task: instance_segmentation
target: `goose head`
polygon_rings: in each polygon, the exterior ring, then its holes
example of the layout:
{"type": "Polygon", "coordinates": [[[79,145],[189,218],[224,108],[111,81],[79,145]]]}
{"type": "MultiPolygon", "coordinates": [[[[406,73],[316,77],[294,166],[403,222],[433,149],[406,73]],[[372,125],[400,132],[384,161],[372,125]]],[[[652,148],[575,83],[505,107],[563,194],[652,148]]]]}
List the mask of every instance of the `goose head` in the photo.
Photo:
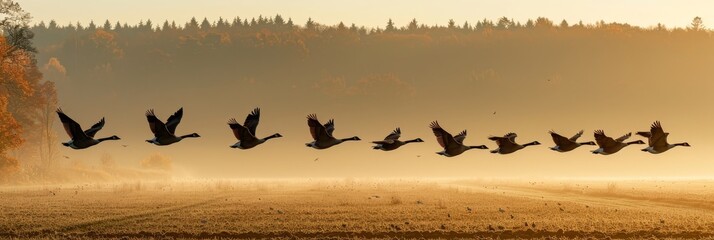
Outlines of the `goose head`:
{"type": "Polygon", "coordinates": [[[180,137],[182,138],[196,138],[201,137],[200,135],[196,133],[191,133],[193,134],[190,134],[186,135],[180,137]]]}
{"type": "Polygon", "coordinates": [[[362,140],[357,136],[355,136],[350,138],[340,139],[343,141],[358,141],[362,140]]]}
{"type": "Polygon", "coordinates": [[[685,142],[684,143],[676,144],[678,146],[691,147],[689,143],[685,142]]]}

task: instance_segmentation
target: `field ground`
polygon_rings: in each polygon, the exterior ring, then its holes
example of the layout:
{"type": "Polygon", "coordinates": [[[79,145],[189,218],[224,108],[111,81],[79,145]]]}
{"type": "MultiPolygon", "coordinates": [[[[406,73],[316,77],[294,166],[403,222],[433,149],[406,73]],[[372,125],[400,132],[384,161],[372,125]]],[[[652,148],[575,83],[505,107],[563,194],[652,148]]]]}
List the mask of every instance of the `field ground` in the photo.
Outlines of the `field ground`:
{"type": "Polygon", "coordinates": [[[714,238],[714,181],[657,181],[653,180],[591,181],[571,181],[551,180],[545,181],[447,180],[345,180],[278,180],[272,181],[228,180],[120,183],[114,184],[89,184],[66,186],[0,187],[0,238],[6,238],[261,238],[553,238],[714,238]]]}

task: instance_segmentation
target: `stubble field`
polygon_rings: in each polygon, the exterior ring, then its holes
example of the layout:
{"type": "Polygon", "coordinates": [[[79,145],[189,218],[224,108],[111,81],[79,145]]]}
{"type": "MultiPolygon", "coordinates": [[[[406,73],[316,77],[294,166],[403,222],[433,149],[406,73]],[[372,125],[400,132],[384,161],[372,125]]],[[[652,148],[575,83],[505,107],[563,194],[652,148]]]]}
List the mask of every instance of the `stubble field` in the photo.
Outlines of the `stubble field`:
{"type": "Polygon", "coordinates": [[[119,183],[115,184],[87,184],[67,186],[0,187],[0,237],[5,238],[252,238],[530,238],[714,238],[714,181],[683,181],[628,180],[572,181],[550,180],[537,181],[473,180],[344,180],[221,180],[119,183]]]}

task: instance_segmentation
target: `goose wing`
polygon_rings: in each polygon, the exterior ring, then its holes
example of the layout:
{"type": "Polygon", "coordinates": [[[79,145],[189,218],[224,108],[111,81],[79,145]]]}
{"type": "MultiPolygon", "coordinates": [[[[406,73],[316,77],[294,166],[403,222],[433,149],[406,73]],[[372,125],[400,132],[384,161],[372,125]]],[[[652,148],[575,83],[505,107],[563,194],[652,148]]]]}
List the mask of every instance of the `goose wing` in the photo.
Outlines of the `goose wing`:
{"type": "Polygon", "coordinates": [[[102,129],[105,123],[105,118],[102,118],[100,121],[95,124],[89,129],[85,130],[84,133],[88,136],[93,138],[96,134],[96,133],[102,129]]]}
{"type": "Polygon", "coordinates": [[[582,130],[580,131],[571,137],[569,140],[574,142],[583,135],[584,131],[582,130]]]}
{"type": "Polygon", "coordinates": [[[244,126],[239,124],[235,118],[231,118],[228,122],[229,127],[231,128],[234,135],[239,141],[247,140],[251,138],[255,138],[249,130],[249,129],[244,126]]]}
{"type": "Polygon", "coordinates": [[[325,126],[320,123],[315,114],[310,114],[312,115],[308,115],[308,125],[310,129],[311,137],[312,135],[313,139],[317,141],[323,139],[329,138],[330,136],[327,131],[325,126]]]}
{"type": "Polygon", "coordinates": [[[467,131],[465,130],[464,130],[458,134],[455,137],[454,135],[454,140],[459,143],[463,144],[463,142],[467,135],[467,131]]]}
{"type": "Polygon", "coordinates": [[[449,147],[447,146],[453,146],[455,142],[454,137],[449,133],[442,128],[437,121],[435,121],[430,124],[430,127],[436,137],[438,142],[445,150],[449,147]]]}
{"type": "Polygon", "coordinates": [[[243,126],[248,129],[254,137],[256,133],[256,129],[258,125],[260,116],[260,110],[259,108],[255,108],[246,118],[243,126]]]}
{"type": "Polygon", "coordinates": [[[572,142],[572,138],[570,139],[569,139],[558,134],[553,131],[551,131],[549,132],[555,144],[559,146],[562,146],[570,144],[572,142]]]}
{"type": "Polygon", "coordinates": [[[667,147],[668,143],[667,144],[667,139],[668,133],[664,132],[660,122],[656,120],[651,126],[651,131],[650,129],[651,136],[649,139],[649,145],[655,147],[667,147]]]}
{"type": "Polygon", "coordinates": [[[631,137],[632,134],[630,133],[628,133],[614,140],[618,142],[622,142],[626,140],[630,137],[631,137]]]}
{"type": "Polygon", "coordinates": [[[183,108],[180,108],[180,109],[168,118],[166,124],[166,129],[172,134],[174,134],[177,126],[180,122],[182,118],[183,114],[183,108]]]}
{"type": "Polygon", "coordinates": [[[145,114],[151,130],[155,137],[159,138],[160,137],[167,137],[172,135],[168,130],[166,126],[162,121],[157,118],[155,114],[153,109],[149,109],[145,114]]]}
{"type": "Polygon", "coordinates": [[[82,130],[81,126],[75,121],[65,114],[61,109],[57,109],[56,113],[57,112],[60,119],[66,132],[69,136],[70,138],[74,140],[78,139],[87,138],[88,137],[82,130]]]}
{"type": "Polygon", "coordinates": [[[618,144],[618,142],[612,138],[605,135],[604,131],[602,130],[597,130],[594,132],[594,136],[597,144],[602,148],[604,148],[614,146],[618,144]]]}
{"type": "Polygon", "coordinates": [[[393,140],[398,140],[400,138],[401,132],[400,128],[396,128],[394,131],[387,136],[386,136],[384,140],[392,140],[393,143],[393,140]]]}
{"type": "Polygon", "coordinates": [[[324,128],[325,126],[326,131],[329,136],[333,136],[333,132],[335,129],[334,119],[330,119],[325,125],[324,128]]]}
{"type": "Polygon", "coordinates": [[[501,137],[493,136],[489,137],[489,140],[495,141],[499,147],[504,148],[509,148],[507,147],[518,145],[516,144],[515,143],[515,138],[518,136],[514,133],[509,133],[501,137]]]}

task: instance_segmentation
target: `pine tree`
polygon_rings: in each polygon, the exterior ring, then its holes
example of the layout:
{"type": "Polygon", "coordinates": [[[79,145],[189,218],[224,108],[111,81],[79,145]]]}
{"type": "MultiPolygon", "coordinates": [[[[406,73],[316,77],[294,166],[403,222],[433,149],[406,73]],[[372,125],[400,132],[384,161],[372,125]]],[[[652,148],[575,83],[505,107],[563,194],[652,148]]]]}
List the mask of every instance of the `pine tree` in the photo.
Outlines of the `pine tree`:
{"type": "Polygon", "coordinates": [[[559,26],[561,28],[568,28],[569,26],[568,22],[564,19],[563,19],[559,26]]]}
{"type": "Polygon", "coordinates": [[[315,28],[315,24],[313,20],[310,18],[309,18],[306,23],[305,26],[306,29],[313,30],[315,28]]]}
{"type": "Polygon", "coordinates": [[[394,24],[394,23],[391,18],[388,21],[387,25],[385,29],[385,31],[389,32],[397,30],[396,29],[396,28],[394,24]]]}
{"type": "Polygon", "coordinates": [[[408,25],[407,29],[410,31],[414,31],[418,29],[418,24],[416,19],[414,18],[408,25]]]}
{"type": "Polygon", "coordinates": [[[201,29],[203,30],[207,30],[211,28],[211,24],[210,23],[207,19],[208,18],[204,18],[200,26],[201,29]]]}
{"type": "Polygon", "coordinates": [[[281,15],[277,14],[275,17],[273,22],[277,25],[281,25],[285,24],[285,22],[281,15]]]}
{"type": "Polygon", "coordinates": [[[455,21],[452,19],[450,19],[448,23],[448,28],[450,29],[454,29],[456,28],[455,21]]]}
{"type": "Polygon", "coordinates": [[[696,16],[692,21],[689,27],[688,26],[688,30],[693,31],[700,31],[704,30],[705,26],[704,27],[703,21],[700,16],[696,16]]]}
{"type": "Polygon", "coordinates": [[[194,16],[192,17],[190,21],[185,25],[185,29],[190,30],[197,30],[198,28],[198,23],[194,16]]]}

